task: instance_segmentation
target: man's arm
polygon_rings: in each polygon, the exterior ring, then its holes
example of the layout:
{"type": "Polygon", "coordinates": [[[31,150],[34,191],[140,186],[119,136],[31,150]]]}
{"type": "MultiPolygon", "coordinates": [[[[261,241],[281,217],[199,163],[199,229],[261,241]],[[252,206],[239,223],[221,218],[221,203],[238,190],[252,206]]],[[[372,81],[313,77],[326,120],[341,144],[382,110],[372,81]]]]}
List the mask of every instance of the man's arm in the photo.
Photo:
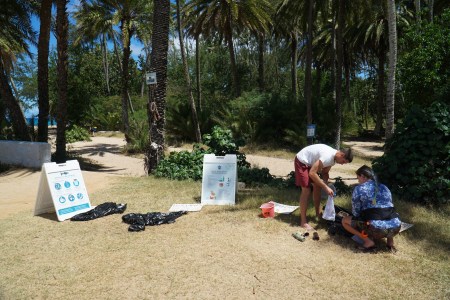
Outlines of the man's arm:
{"type": "Polygon", "coordinates": [[[329,167],[323,168],[323,164],[321,160],[317,160],[311,167],[309,174],[310,177],[315,184],[320,187],[326,191],[328,195],[333,196],[334,194],[333,190],[329,187],[328,186],[325,182],[328,182],[329,176],[329,171],[331,167],[329,167]],[[321,179],[318,174],[322,169],[322,176],[324,180],[321,179]]]}

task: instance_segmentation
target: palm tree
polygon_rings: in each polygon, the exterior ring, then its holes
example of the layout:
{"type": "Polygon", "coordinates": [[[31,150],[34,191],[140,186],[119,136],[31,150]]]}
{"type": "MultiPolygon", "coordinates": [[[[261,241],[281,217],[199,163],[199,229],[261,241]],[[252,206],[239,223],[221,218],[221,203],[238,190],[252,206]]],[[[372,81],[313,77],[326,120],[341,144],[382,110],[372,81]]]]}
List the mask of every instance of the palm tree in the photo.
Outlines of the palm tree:
{"type": "Polygon", "coordinates": [[[345,7],[344,0],[338,0],[337,22],[336,37],[336,58],[337,63],[336,68],[335,84],[336,96],[336,120],[335,144],[335,148],[338,149],[340,148],[340,142],[342,119],[342,104],[343,100],[342,95],[342,78],[343,56],[343,37],[344,17],[345,13],[344,8],[345,7]]]}
{"type": "Polygon", "coordinates": [[[195,0],[187,5],[186,9],[192,11],[192,15],[197,17],[190,25],[189,33],[194,36],[198,36],[202,34],[207,37],[218,32],[220,39],[224,38],[227,44],[230,55],[230,62],[233,87],[234,87],[234,95],[238,97],[241,93],[238,75],[233,38],[233,31],[246,28],[253,32],[267,32],[270,21],[271,4],[266,0],[249,0],[245,1],[231,0],[195,0]]]}
{"type": "Polygon", "coordinates": [[[156,72],[157,83],[155,88],[149,88],[149,98],[148,113],[150,145],[147,151],[145,161],[145,167],[148,173],[151,173],[157,166],[159,162],[163,157],[165,139],[164,135],[165,127],[165,111],[166,101],[165,103],[167,80],[167,61],[169,32],[170,10],[170,0],[154,0],[154,18],[152,41],[151,70],[156,72]]]}
{"type": "Polygon", "coordinates": [[[388,19],[389,37],[388,74],[388,80],[386,102],[386,134],[385,132],[386,139],[390,138],[394,132],[394,115],[395,93],[395,76],[397,60],[397,40],[396,17],[396,9],[395,0],[387,0],[387,11],[388,19]]]}
{"type": "Polygon", "coordinates": [[[177,21],[177,25],[179,34],[180,49],[182,60],[183,65],[183,69],[188,91],[189,101],[190,102],[192,119],[197,143],[201,143],[201,134],[200,129],[195,102],[192,90],[192,86],[186,57],[184,45],[183,30],[180,9],[180,1],[176,0],[177,21]]]}
{"type": "Polygon", "coordinates": [[[65,136],[67,120],[67,102],[68,80],[68,17],[66,9],[68,0],[56,0],[57,15],[56,20],[57,51],[58,61],[57,65],[58,87],[57,116],[57,123],[56,146],[55,159],[57,163],[62,163],[66,161],[66,136],[65,136]]]}
{"type": "Polygon", "coordinates": [[[39,110],[38,125],[38,133],[37,140],[40,142],[48,142],[48,126],[49,104],[48,70],[49,42],[50,38],[51,18],[51,11],[53,0],[42,0],[39,13],[40,19],[40,26],[38,48],[38,106],[39,110]]]}
{"type": "Polygon", "coordinates": [[[105,33],[115,42],[115,33],[113,29],[115,25],[119,25],[123,52],[121,64],[121,71],[122,120],[123,132],[128,143],[129,141],[129,121],[128,106],[132,104],[129,100],[129,63],[131,51],[130,45],[131,37],[138,34],[138,22],[145,22],[149,17],[149,1],[143,0],[82,0],[80,9],[76,13],[78,37],[77,42],[84,38],[93,39],[105,33]]]}
{"type": "Polygon", "coordinates": [[[16,60],[16,55],[25,53],[31,56],[29,51],[27,42],[35,43],[35,39],[31,24],[30,18],[28,12],[32,10],[31,1],[21,0],[10,1],[2,2],[2,7],[0,10],[0,94],[6,108],[9,113],[11,121],[16,138],[25,141],[30,141],[31,137],[28,130],[23,112],[18,101],[13,94],[10,84],[10,79],[9,72],[12,68],[16,60]]]}

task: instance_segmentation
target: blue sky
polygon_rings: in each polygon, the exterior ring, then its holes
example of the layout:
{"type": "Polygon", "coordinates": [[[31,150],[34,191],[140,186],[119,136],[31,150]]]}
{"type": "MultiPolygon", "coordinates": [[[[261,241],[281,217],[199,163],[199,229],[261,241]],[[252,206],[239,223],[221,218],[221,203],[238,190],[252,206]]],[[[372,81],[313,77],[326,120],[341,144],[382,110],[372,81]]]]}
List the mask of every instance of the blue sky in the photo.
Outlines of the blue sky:
{"type": "MultiPolygon", "coordinates": [[[[135,39],[132,39],[131,43],[132,57],[137,60],[138,55],[141,54],[143,47],[142,43],[141,43],[135,39]]],[[[75,24],[75,22],[72,17],[71,19],[71,14],[76,10],[76,6],[80,5],[79,4],[79,0],[70,0],[68,5],[69,21],[71,24],[75,24]]],[[[39,19],[37,16],[33,16],[32,19],[32,25],[34,29],[38,34],[39,32],[39,26],[40,24],[39,19]]],[[[56,39],[54,33],[52,33],[50,39],[50,45],[51,49],[57,48],[56,47],[56,39]]],[[[37,49],[33,46],[32,45],[30,49],[32,53],[37,54],[37,49]]],[[[55,6],[54,8],[53,6],[53,16],[56,16],[55,6]]],[[[112,50],[112,45],[110,45],[110,46],[112,50]]]]}
{"type": "MultiPolygon", "coordinates": [[[[133,38],[131,42],[132,57],[137,60],[138,55],[142,53],[143,46],[140,42],[133,38]]],[[[75,24],[75,21],[71,18],[71,14],[76,10],[76,8],[79,4],[79,0],[70,0],[67,10],[69,14],[69,21],[71,24],[75,24]]],[[[32,25],[35,31],[39,34],[39,28],[40,24],[39,17],[35,16],[32,16],[32,25]]],[[[25,116],[28,118],[32,116],[37,116],[38,112],[37,106],[33,109],[25,111],[25,116]]],[[[54,34],[52,31],[50,38],[50,50],[56,50],[56,39],[54,34]]],[[[34,59],[37,60],[37,48],[31,44],[30,50],[34,55],[34,59]]],[[[53,17],[56,13],[55,7],[53,7],[53,17]]],[[[113,47],[111,42],[110,48],[113,47]]]]}

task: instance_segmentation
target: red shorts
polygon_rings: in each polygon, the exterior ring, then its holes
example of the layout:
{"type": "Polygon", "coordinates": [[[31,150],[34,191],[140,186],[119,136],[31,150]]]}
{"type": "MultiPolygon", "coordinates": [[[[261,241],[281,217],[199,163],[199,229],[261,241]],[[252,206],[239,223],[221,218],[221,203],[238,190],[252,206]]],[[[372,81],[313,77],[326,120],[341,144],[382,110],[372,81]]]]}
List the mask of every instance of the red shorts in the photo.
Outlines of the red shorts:
{"type": "Polygon", "coordinates": [[[299,161],[297,157],[296,156],[294,161],[295,169],[295,182],[296,186],[306,187],[310,187],[311,181],[310,182],[309,172],[311,168],[299,161]]]}

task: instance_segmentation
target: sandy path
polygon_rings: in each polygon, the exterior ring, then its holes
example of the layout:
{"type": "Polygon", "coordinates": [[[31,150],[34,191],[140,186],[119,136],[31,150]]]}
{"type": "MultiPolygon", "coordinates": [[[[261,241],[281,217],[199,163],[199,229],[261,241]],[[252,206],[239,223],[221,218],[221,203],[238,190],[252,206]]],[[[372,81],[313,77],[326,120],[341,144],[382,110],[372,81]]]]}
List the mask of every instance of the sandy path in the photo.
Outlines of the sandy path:
{"type": "MultiPolygon", "coordinates": [[[[95,171],[82,171],[88,193],[90,194],[105,188],[112,184],[113,180],[119,176],[145,176],[144,164],[143,159],[125,156],[121,153],[125,142],[122,138],[108,137],[93,137],[91,142],[78,142],[68,145],[68,150],[77,153],[83,157],[88,159],[97,166],[95,171]]],[[[0,175],[0,219],[18,211],[33,210],[39,186],[40,171],[25,169],[13,169],[0,175]]],[[[247,159],[253,167],[268,168],[273,175],[283,177],[288,175],[293,170],[293,160],[253,155],[246,155],[247,159]]],[[[336,165],[330,170],[330,178],[342,177],[347,185],[357,183],[353,173],[360,165],[354,164],[336,165]]],[[[346,144],[353,147],[356,152],[372,157],[382,155],[382,143],[364,142],[347,142],[346,144]]]]}

